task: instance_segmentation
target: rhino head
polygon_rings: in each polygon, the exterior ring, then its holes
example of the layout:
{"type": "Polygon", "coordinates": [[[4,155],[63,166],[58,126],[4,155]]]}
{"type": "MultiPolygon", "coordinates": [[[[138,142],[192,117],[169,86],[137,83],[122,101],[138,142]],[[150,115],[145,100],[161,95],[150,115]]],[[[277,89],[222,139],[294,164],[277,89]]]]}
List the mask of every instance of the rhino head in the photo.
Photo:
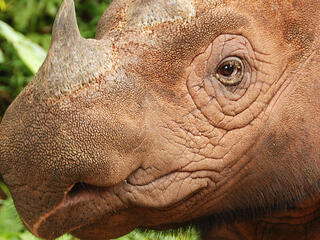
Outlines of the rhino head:
{"type": "Polygon", "coordinates": [[[157,229],[171,228],[186,223],[211,223],[213,239],[244,239],[231,234],[235,231],[246,231],[249,240],[260,234],[267,239],[279,239],[273,236],[293,234],[291,239],[302,239],[299,234],[307,229],[311,240],[320,236],[319,206],[320,182],[320,67],[320,10],[320,0],[297,1],[193,0],[115,0],[100,21],[95,39],[82,39],[77,26],[73,0],[64,0],[54,25],[52,42],[47,58],[34,79],[9,107],[0,126],[0,172],[13,197],[17,210],[26,226],[36,235],[50,240],[68,232],[83,239],[102,239],[119,237],[138,227],[157,229]],[[258,226],[270,218],[268,230],[260,231],[258,226]],[[296,221],[294,227],[290,227],[292,219],[296,221]]]}

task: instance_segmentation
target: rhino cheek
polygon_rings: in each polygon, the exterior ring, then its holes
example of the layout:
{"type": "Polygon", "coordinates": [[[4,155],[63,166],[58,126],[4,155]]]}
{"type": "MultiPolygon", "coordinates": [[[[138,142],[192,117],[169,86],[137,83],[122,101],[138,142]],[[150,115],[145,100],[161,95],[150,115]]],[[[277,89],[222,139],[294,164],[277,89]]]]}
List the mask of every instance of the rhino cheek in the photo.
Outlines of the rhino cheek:
{"type": "MultiPolygon", "coordinates": [[[[250,186],[250,177],[243,182],[243,186],[249,186],[251,187],[237,189],[233,187],[234,194],[240,199],[245,199],[248,195],[247,201],[249,201],[248,205],[253,206],[256,204],[262,206],[258,212],[270,211],[269,208],[281,208],[293,205],[307,197],[312,196],[318,193],[320,188],[318,179],[319,173],[319,147],[320,141],[318,131],[320,120],[318,115],[319,101],[319,73],[314,63],[319,61],[319,55],[317,50],[309,55],[310,56],[300,63],[294,65],[295,71],[286,76],[287,81],[283,84],[278,93],[272,100],[266,111],[269,112],[268,119],[261,131],[261,135],[258,137],[255,145],[247,154],[250,163],[247,167],[248,171],[256,183],[250,186]],[[261,191],[261,195],[253,194],[261,191]],[[309,122],[307,119],[313,119],[309,122]]],[[[234,208],[241,208],[238,203],[234,206],[239,205],[234,208]]]]}

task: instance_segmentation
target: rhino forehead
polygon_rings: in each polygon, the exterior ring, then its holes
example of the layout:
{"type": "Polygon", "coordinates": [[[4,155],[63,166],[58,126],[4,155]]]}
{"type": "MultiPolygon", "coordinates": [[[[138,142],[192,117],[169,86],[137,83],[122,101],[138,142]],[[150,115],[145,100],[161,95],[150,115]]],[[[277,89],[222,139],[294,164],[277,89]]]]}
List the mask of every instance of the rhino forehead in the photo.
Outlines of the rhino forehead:
{"type": "Polygon", "coordinates": [[[196,9],[194,5],[194,0],[175,0],[163,1],[154,0],[150,1],[144,0],[138,0],[133,4],[129,6],[127,13],[127,19],[130,26],[153,26],[154,24],[166,22],[170,21],[174,21],[177,19],[185,19],[196,16],[196,9]]]}

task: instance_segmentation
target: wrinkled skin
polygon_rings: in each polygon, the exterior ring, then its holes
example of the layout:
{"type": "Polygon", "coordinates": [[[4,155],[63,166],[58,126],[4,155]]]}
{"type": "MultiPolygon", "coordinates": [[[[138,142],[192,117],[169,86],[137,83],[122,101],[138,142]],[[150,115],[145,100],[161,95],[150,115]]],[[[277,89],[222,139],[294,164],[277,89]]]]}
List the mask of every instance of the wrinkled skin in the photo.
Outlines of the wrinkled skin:
{"type": "Polygon", "coordinates": [[[77,29],[72,0],[65,0],[55,22],[52,45],[47,58],[35,78],[9,107],[0,126],[0,173],[11,192],[18,211],[24,223],[36,235],[49,240],[68,232],[82,239],[106,239],[122,236],[137,227],[160,229],[175,227],[187,222],[210,225],[211,229],[202,238],[209,239],[320,239],[320,67],[320,0],[293,1],[265,0],[179,0],[175,1],[157,0],[116,0],[104,14],[99,24],[95,41],[83,39],[77,29]],[[245,65],[243,79],[238,85],[226,86],[214,75],[219,63],[232,55],[242,59],[245,65]]]}

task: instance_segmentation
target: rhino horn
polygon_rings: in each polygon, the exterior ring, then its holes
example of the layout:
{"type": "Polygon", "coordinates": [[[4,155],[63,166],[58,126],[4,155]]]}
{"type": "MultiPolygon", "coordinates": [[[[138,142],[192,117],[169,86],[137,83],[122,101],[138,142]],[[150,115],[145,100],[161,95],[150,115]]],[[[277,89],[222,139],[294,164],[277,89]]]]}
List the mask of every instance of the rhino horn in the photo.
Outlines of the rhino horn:
{"type": "Polygon", "coordinates": [[[69,42],[77,41],[77,40],[81,39],[81,37],[76,18],[75,6],[74,5],[74,0],[64,0],[64,1],[59,10],[57,15],[53,26],[52,39],[52,45],[55,46],[68,45],[69,42]]]}
{"type": "Polygon", "coordinates": [[[58,98],[63,95],[68,95],[72,92],[78,90],[87,84],[89,84],[97,79],[112,67],[111,54],[111,43],[107,40],[86,39],[82,37],[78,28],[76,17],[74,2],[73,0],[64,0],[57,15],[53,28],[52,41],[48,54],[43,64],[39,70],[34,80],[34,96],[36,100],[40,100],[44,98],[58,98]]]}

